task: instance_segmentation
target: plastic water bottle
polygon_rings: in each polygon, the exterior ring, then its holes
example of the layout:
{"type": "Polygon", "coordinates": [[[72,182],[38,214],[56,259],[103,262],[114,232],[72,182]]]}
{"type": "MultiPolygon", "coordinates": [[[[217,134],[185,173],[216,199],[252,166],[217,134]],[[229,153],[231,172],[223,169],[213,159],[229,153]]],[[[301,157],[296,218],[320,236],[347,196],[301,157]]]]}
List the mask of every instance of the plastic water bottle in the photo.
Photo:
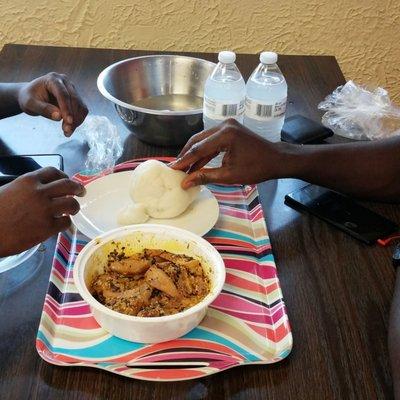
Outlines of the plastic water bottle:
{"type": "Polygon", "coordinates": [[[276,63],[278,59],[277,53],[271,52],[264,52],[260,54],[260,63],[253,72],[248,81],[246,87],[246,107],[244,121],[245,126],[262,137],[275,142],[280,140],[280,135],[284,120],[286,108],[287,92],[287,85],[284,77],[276,63]]]}
{"type": "MultiPolygon", "coordinates": [[[[205,83],[203,109],[203,115],[204,129],[209,129],[214,127],[226,119],[233,118],[242,124],[243,122],[245,107],[246,87],[242,76],[235,63],[236,55],[233,51],[221,51],[218,56],[219,62],[205,83]]],[[[209,167],[218,167],[221,165],[224,153],[220,153],[219,155],[210,161],[207,165],[209,167]]]]}
{"type": "Polygon", "coordinates": [[[218,56],[219,62],[205,83],[204,94],[203,113],[204,129],[209,129],[219,124],[224,120],[230,118],[234,118],[241,123],[243,123],[245,104],[246,89],[244,80],[240,72],[235,64],[236,54],[231,51],[221,51],[218,56]]]}

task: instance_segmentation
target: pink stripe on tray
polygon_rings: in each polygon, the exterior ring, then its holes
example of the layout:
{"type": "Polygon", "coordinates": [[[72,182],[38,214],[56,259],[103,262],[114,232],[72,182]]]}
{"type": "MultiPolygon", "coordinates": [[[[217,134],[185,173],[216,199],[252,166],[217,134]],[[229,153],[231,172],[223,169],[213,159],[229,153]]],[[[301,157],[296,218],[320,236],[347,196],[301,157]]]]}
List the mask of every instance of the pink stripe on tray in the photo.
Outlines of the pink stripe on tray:
{"type": "MultiPolygon", "coordinates": [[[[161,380],[178,380],[191,379],[203,376],[206,374],[204,372],[192,369],[160,369],[158,370],[146,370],[140,371],[135,373],[135,377],[144,379],[161,380]]],[[[121,372],[127,368],[121,369],[115,370],[121,372]]]]}
{"type": "Polygon", "coordinates": [[[251,291],[263,294],[266,293],[266,288],[262,285],[245,279],[234,275],[227,272],[226,277],[226,283],[230,285],[250,291],[251,291]]]}
{"type": "MultiPolygon", "coordinates": [[[[242,253],[244,252],[251,253],[250,256],[255,258],[255,254],[260,254],[265,252],[269,250],[271,250],[271,246],[268,242],[268,244],[266,244],[250,250],[248,249],[249,248],[226,245],[227,244],[223,245],[216,244],[215,246],[220,252],[229,251],[234,251],[242,253]]],[[[224,258],[227,257],[229,258],[229,255],[223,255],[224,258]]],[[[207,236],[207,240],[209,239],[207,236]]]]}
{"type": "Polygon", "coordinates": [[[200,348],[205,351],[208,350],[232,356],[232,358],[239,360],[243,360],[243,356],[239,353],[232,349],[224,345],[213,342],[203,340],[199,339],[177,339],[173,341],[166,342],[150,345],[139,350],[134,351],[134,359],[131,354],[123,355],[123,356],[110,359],[113,362],[118,363],[116,362],[140,361],[142,357],[154,353],[172,349],[181,349],[200,348]]]}
{"type": "Polygon", "coordinates": [[[92,315],[88,306],[84,306],[71,308],[59,308],[55,307],[55,305],[48,301],[46,301],[45,305],[51,309],[54,313],[60,316],[64,316],[72,318],[77,317],[92,317],[92,315]]]}
{"type": "Polygon", "coordinates": [[[216,236],[207,235],[206,239],[212,244],[216,243],[215,244],[217,248],[221,245],[227,245],[244,248],[249,249],[254,251],[256,247],[254,244],[245,241],[228,238],[223,238],[216,236]]]}
{"type": "Polygon", "coordinates": [[[200,359],[230,362],[232,361],[232,356],[213,352],[203,352],[199,351],[191,352],[189,351],[184,353],[182,352],[176,352],[170,351],[172,352],[167,352],[159,354],[152,355],[144,357],[136,362],[163,362],[172,360],[172,361],[181,359],[185,360],[196,359],[200,359]]]}
{"type": "Polygon", "coordinates": [[[60,304],[55,301],[51,296],[47,295],[46,297],[46,301],[56,312],[61,313],[68,315],[76,315],[91,314],[90,308],[88,304],[82,300],[78,302],[78,301],[70,303],[64,303],[60,304]]]}
{"type": "Polygon", "coordinates": [[[279,343],[281,340],[285,338],[290,331],[290,328],[288,322],[286,318],[281,320],[283,321],[279,324],[274,325],[273,329],[261,327],[257,325],[246,322],[247,326],[260,335],[267,338],[273,342],[279,343]]]}
{"type": "Polygon", "coordinates": [[[66,279],[72,279],[73,275],[73,274],[72,270],[70,270],[66,269],[64,265],[56,258],[54,258],[53,267],[53,274],[56,270],[59,275],[58,275],[61,280],[66,279]]]}
{"type": "Polygon", "coordinates": [[[276,311],[274,306],[273,311],[265,306],[253,302],[238,296],[232,294],[226,293],[221,293],[214,301],[212,304],[214,308],[228,309],[235,310],[242,312],[257,314],[257,313],[270,315],[276,311]]]}
{"type": "Polygon", "coordinates": [[[225,215],[228,215],[234,218],[243,219],[248,219],[253,222],[258,221],[258,220],[263,218],[263,216],[262,211],[258,210],[257,212],[252,212],[250,213],[246,211],[241,209],[237,209],[221,206],[220,207],[221,213],[225,215]]]}
{"type": "Polygon", "coordinates": [[[272,342],[278,342],[282,339],[287,335],[288,331],[285,320],[281,325],[277,326],[274,326],[274,329],[273,329],[262,327],[248,323],[247,324],[252,330],[261,336],[266,338],[272,342]]]}
{"type": "Polygon", "coordinates": [[[272,261],[270,265],[259,265],[256,260],[252,261],[243,259],[239,260],[235,259],[230,259],[227,255],[224,259],[225,266],[230,269],[240,271],[247,272],[263,279],[276,279],[276,270],[275,265],[272,261]]]}
{"type": "Polygon", "coordinates": [[[255,323],[267,325],[271,326],[277,323],[281,319],[283,315],[285,315],[283,307],[272,315],[273,316],[269,315],[260,313],[254,314],[256,313],[251,313],[244,311],[238,311],[236,310],[217,307],[213,303],[212,307],[218,309],[226,314],[233,316],[241,320],[247,321],[255,323]]]}
{"type": "Polygon", "coordinates": [[[72,363],[79,363],[83,361],[73,357],[72,357],[60,354],[58,354],[50,353],[47,347],[43,342],[42,340],[38,339],[36,339],[36,347],[39,353],[44,357],[50,362],[55,363],[59,362],[72,363]]]}
{"type": "Polygon", "coordinates": [[[98,329],[100,326],[96,321],[93,316],[81,317],[76,316],[68,317],[64,315],[59,315],[55,313],[53,309],[46,304],[44,306],[44,310],[54,323],[79,329],[98,329]]]}
{"type": "Polygon", "coordinates": [[[59,249],[59,251],[65,259],[67,263],[65,266],[66,269],[71,266],[69,265],[74,262],[76,258],[77,255],[75,253],[73,254],[68,251],[69,250],[65,248],[64,245],[61,245],[59,249]]]}

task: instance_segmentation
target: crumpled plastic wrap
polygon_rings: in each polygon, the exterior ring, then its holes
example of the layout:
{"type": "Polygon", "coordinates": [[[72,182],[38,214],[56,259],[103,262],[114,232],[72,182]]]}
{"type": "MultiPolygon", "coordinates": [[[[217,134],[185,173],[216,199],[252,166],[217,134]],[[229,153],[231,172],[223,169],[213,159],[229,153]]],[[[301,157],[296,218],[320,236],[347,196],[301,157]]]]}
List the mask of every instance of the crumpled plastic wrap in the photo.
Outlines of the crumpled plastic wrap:
{"type": "Polygon", "coordinates": [[[400,135],[400,108],[394,105],[391,101],[387,91],[379,87],[371,91],[364,87],[358,85],[352,81],[348,81],[345,85],[339,87],[323,101],[318,106],[319,109],[326,111],[322,118],[322,123],[339,135],[358,140],[365,139],[379,139],[396,135],[400,135]]]}
{"type": "Polygon", "coordinates": [[[110,169],[114,167],[116,162],[121,155],[123,150],[121,137],[119,135],[116,126],[112,124],[108,118],[103,116],[89,115],[85,120],[78,130],[88,144],[89,148],[85,165],[86,169],[92,173],[110,169]]]}

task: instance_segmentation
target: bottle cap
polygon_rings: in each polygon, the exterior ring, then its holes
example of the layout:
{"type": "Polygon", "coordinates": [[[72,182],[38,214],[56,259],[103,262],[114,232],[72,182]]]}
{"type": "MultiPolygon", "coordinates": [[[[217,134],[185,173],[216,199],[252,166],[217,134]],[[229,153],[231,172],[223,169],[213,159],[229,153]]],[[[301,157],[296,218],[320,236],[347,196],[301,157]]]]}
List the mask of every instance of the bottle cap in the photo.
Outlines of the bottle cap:
{"type": "Polygon", "coordinates": [[[260,62],[263,64],[274,64],[277,62],[278,58],[278,57],[277,53],[273,52],[262,52],[260,55],[260,62]]]}
{"type": "Polygon", "coordinates": [[[218,61],[221,63],[225,64],[229,64],[234,63],[236,59],[236,55],[234,52],[230,51],[220,51],[218,55],[218,61]]]}

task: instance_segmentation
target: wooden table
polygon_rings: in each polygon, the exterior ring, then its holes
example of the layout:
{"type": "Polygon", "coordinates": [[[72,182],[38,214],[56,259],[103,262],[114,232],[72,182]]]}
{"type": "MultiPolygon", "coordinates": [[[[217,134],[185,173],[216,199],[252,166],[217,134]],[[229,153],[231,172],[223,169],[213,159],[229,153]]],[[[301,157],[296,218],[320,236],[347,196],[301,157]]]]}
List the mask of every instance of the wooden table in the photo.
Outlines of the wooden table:
{"type": "MultiPolygon", "coordinates": [[[[35,351],[35,338],[47,285],[55,241],[53,237],[47,242],[44,263],[30,279],[11,293],[3,294],[11,278],[10,274],[0,275],[0,397],[20,399],[204,399],[373,399],[391,398],[391,379],[386,341],[389,309],[394,283],[390,249],[365,246],[314,218],[299,214],[283,204],[283,196],[303,183],[288,179],[259,185],[282,288],[293,331],[294,347],[290,357],[275,365],[240,367],[204,379],[172,383],[155,383],[131,380],[94,369],[56,367],[43,362],[35,351]]],[[[106,66],[121,59],[150,53],[137,51],[44,47],[17,45],[6,45],[0,55],[0,81],[26,81],[53,70],[65,73],[72,79],[94,114],[106,115],[117,125],[125,140],[123,160],[148,155],[176,155],[177,149],[158,148],[141,143],[123,127],[111,104],[98,93],[96,86],[97,75],[106,66]]],[[[321,117],[316,105],[329,93],[345,81],[334,57],[311,56],[280,56],[279,64],[288,82],[289,90],[288,116],[299,113],[317,120],[321,117]]],[[[73,173],[82,168],[86,147],[76,140],[63,138],[57,123],[21,115],[0,121],[0,154],[58,152],[64,155],[67,173],[73,173]]],[[[246,79],[257,63],[256,55],[239,55],[237,63],[246,79]]],[[[400,210],[398,206],[369,204],[371,208],[399,222],[400,210]]],[[[193,53],[192,56],[215,60],[216,55],[193,53]]]]}

